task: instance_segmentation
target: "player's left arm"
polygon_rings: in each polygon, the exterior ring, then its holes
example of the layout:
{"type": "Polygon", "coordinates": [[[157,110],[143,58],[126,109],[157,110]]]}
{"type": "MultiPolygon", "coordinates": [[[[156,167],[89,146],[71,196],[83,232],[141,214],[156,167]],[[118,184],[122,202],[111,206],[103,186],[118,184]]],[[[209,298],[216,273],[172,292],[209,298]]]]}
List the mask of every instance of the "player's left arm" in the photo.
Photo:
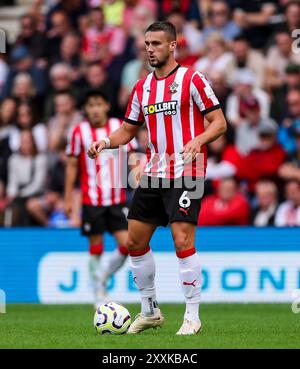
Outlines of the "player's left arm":
{"type": "Polygon", "coordinates": [[[206,125],[207,125],[205,131],[190,141],[183,147],[182,151],[184,160],[194,160],[197,154],[200,153],[202,146],[215,140],[219,137],[226,132],[227,126],[226,120],[222,111],[221,108],[219,108],[209,112],[205,115],[206,125]]]}

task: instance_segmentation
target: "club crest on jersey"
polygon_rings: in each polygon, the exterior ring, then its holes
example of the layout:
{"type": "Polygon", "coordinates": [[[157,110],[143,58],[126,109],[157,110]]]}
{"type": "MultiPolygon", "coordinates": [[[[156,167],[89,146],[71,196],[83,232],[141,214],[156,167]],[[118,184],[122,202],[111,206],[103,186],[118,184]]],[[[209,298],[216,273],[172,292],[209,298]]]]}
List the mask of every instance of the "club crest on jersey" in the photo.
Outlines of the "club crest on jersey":
{"type": "Polygon", "coordinates": [[[167,91],[171,94],[173,94],[177,92],[177,88],[179,87],[179,83],[178,85],[174,80],[168,87],[169,87],[169,91],[167,91]]]}
{"type": "Polygon", "coordinates": [[[175,115],[177,111],[177,101],[169,101],[167,102],[162,102],[148,105],[144,106],[144,111],[145,116],[148,115],[159,113],[164,113],[164,115],[175,115]]]}

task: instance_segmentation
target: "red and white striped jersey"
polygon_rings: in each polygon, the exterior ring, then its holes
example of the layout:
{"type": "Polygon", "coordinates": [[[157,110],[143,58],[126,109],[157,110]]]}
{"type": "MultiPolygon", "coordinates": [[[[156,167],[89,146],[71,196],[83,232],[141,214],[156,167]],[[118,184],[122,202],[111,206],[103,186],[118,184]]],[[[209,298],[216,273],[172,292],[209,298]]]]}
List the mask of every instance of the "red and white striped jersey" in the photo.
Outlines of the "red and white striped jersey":
{"type": "Polygon", "coordinates": [[[178,178],[185,175],[204,176],[206,167],[207,155],[205,146],[201,148],[201,165],[195,161],[189,165],[184,164],[180,152],[185,144],[204,131],[204,114],[221,107],[207,79],[198,71],[178,65],[166,78],[157,78],[154,71],[143,79],[137,81],[132,91],[125,116],[124,121],[132,124],[141,125],[146,122],[148,131],[149,143],[147,153],[147,163],[145,167],[145,174],[165,178],[178,178]]]}
{"type": "MultiPolygon", "coordinates": [[[[122,122],[116,118],[109,118],[106,124],[100,128],[95,128],[87,121],[83,121],[74,127],[70,133],[66,150],[66,155],[78,157],[79,163],[80,184],[82,195],[82,203],[87,205],[100,206],[108,206],[125,202],[126,198],[125,186],[120,185],[120,175],[121,166],[124,161],[120,157],[123,149],[118,149],[104,150],[95,161],[91,159],[87,156],[87,151],[89,146],[93,141],[97,141],[109,136],[110,133],[118,129],[122,122]]],[[[127,146],[127,150],[132,150],[137,148],[137,143],[134,138],[127,146]]]]}

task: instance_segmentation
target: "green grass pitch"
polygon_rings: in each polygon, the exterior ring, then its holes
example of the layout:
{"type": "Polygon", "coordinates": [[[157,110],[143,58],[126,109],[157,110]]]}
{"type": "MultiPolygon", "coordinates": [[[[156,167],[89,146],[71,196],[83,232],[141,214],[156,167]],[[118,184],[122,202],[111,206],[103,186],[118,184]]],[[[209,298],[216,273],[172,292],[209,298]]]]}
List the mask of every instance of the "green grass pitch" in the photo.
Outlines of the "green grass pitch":
{"type": "MultiPolygon", "coordinates": [[[[148,330],[138,335],[131,335],[115,336],[107,335],[101,336],[96,334],[93,325],[94,308],[88,305],[50,305],[15,304],[7,306],[7,314],[0,314],[0,348],[97,348],[101,349],[124,348],[156,348],[160,349],[199,348],[300,348],[300,314],[293,314],[289,304],[201,304],[201,317],[203,325],[203,331],[195,336],[175,336],[176,331],[180,327],[184,310],[184,305],[172,304],[161,304],[160,306],[167,321],[162,329],[148,330]]],[[[126,304],[133,318],[139,309],[138,305],[126,304]]]]}

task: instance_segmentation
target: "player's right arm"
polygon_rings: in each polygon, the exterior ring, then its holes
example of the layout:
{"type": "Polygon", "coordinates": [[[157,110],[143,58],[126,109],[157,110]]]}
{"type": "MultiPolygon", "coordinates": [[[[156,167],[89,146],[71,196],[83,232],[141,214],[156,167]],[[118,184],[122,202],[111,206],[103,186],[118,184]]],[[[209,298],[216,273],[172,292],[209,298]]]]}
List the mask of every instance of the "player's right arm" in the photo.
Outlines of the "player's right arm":
{"type": "MultiPolygon", "coordinates": [[[[115,131],[110,134],[108,138],[110,142],[109,148],[111,149],[120,147],[119,146],[128,144],[136,135],[139,127],[139,125],[135,125],[128,123],[124,121],[122,125],[115,131]]],[[[107,146],[105,140],[99,140],[101,141],[96,141],[92,143],[89,147],[88,152],[88,156],[93,159],[107,146]]]]}
{"type": "Polygon", "coordinates": [[[139,80],[134,87],[131,93],[128,104],[123,124],[115,131],[110,134],[110,136],[102,140],[92,143],[89,148],[87,153],[90,158],[94,159],[103,149],[108,148],[112,149],[117,148],[122,145],[128,144],[136,135],[139,127],[143,125],[144,121],[144,117],[140,103],[138,97],[137,91],[141,82],[139,80]]]}
{"type": "Polygon", "coordinates": [[[81,152],[82,148],[79,131],[79,126],[76,126],[70,133],[68,138],[68,142],[66,150],[66,155],[68,156],[66,166],[65,180],[64,187],[64,201],[65,213],[69,216],[71,215],[73,207],[73,201],[72,197],[75,186],[75,183],[77,178],[79,163],[79,156],[81,152]]]}
{"type": "Polygon", "coordinates": [[[78,169],[78,161],[79,159],[77,157],[69,156],[67,160],[66,169],[65,179],[64,194],[64,201],[65,213],[69,216],[71,215],[73,207],[73,203],[72,196],[75,186],[75,182],[77,177],[78,169]]]}

